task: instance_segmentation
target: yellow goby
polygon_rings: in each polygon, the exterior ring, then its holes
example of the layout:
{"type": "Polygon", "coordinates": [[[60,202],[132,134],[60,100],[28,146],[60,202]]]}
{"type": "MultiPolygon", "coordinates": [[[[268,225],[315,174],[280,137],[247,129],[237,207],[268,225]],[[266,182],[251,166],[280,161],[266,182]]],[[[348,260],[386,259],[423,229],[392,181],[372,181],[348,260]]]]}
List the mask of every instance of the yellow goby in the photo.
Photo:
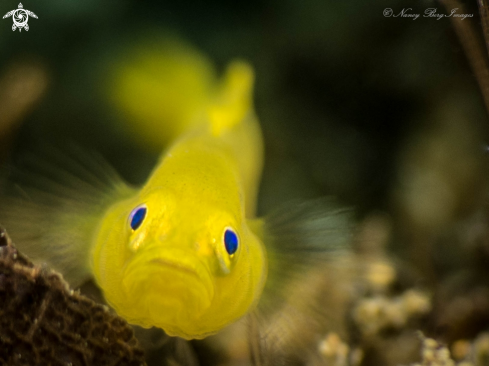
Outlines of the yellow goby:
{"type": "Polygon", "coordinates": [[[258,121],[251,107],[252,69],[244,62],[235,62],[229,66],[223,84],[217,92],[215,100],[200,116],[201,120],[193,124],[164,152],[145,185],[131,197],[114,204],[107,210],[94,237],[91,264],[96,281],[104,291],[105,298],[114,309],[131,323],[147,327],[156,326],[164,329],[168,334],[185,338],[201,338],[214,333],[247,313],[257,301],[265,283],[267,268],[265,251],[262,242],[253,230],[260,223],[252,221],[262,163],[262,142],[258,121]]]}
{"type": "Polygon", "coordinates": [[[0,223],[6,227],[21,250],[37,261],[46,263],[58,270],[75,286],[93,275],[109,304],[130,323],[146,327],[158,326],[170,335],[190,339],[199,339],[215,333],[242,317],[256,306],[265,288],[282,302],[284,283],[345,247],[350,231],[349,218],[342,209],[331,212],[329,205],[297,205],[266,219],[255,218],[256,199],[263,161],[263,144],[259,124],[253,108],[252,95],[254,76],[252,68],[243,61],[232,62],[221,81],[217,81],[207,60],[197,52],[177,42],[166,46],[166,51],[158,55],[158,47],[149,47],[136,54],[136,61],[117,66],[110,94],[130,133],[152,148],[167,146],[145,184],[138,188],[130,187],[105,165],[83,154],[75,159],[64,159],[64,154],[56,154],[49,164],[34,162],[35,172],[41,167],[45,174],[31,173],[29,168],[12,179],[22,190],[22,199],[2,195],[0,223]]]}

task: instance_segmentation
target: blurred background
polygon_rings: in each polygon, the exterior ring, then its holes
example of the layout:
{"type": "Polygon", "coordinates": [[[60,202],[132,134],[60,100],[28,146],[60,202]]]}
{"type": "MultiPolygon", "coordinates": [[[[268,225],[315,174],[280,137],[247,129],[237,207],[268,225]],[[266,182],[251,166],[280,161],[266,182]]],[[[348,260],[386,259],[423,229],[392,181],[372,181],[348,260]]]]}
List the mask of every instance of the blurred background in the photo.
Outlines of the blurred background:
{"type": "MultiPolygon", "coordinates": [[[[438,310],[413,327],[451,343],[462,337],[472,339],[489,326],[487,266],[489,259],[487,196],[487,171],[489,123],[477,82],[449,19],[386,17],[382,11],[390,7],[396,15],[404,9],[421,14],[430,7],[445,15],[444,5],[434,1],[367,1],[293,0],[184,1],[174,2],[122,0],[80,1],[43,0],[23,2],[24,8],[33,11],[39,19],[29,18],[29,31],[12,31],[12,18],[0,20],[0,160],[6,164],[39,145],[68,142],[99,151],[130,183],[143,183],[159,156],[138,143],[118,125],[120,116],[108,100],[106,84],[112,65],[130,56],[134,46],[164,34],[182,38],[210,57],[219,72],[234,58],[249,60],[256,70],[255,104],[265,140],[265,165],[258,206],[261,215],[291,199],[303,200],[330,195],[355,208],[359,220],[358,251],[388,253],[398,264],[389,264],[397,273],[401,267],[417,275],[392,293],[399,294],[408,287],[420,286],[430,291],[433,307],[438,310]],[[459,297],[472,301],[475,295],[480,312],[469,311],[464,319],[450,319],[449,303],[459,297]]],[[[372,342],[362,350],[364,364],[393,364],[410,361],[413,354],[400,359],[380,355],[385,344],[372,342]]],[[[479,27],[476,1],[464,1],[465,12],[475,17],[466,19],[479,27]]],[[[5,0],[0,4],[2,14],[18,7],[17,1],[5,0]]]]}

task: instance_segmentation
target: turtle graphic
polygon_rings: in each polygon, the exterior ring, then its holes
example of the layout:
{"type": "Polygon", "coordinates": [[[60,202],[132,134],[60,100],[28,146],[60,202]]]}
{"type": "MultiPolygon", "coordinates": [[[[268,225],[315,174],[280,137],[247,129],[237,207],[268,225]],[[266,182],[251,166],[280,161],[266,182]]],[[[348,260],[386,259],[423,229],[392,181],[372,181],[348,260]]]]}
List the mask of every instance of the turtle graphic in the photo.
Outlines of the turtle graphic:
{"type": "Polygon", "coordinates": [[[29,29],[29,27],[27,23],[28,21],[29,16],[30,16],[37,19],[39,17],[32,12],[28,10],[24,9],[22,3],[19,3],[18,8],[11,11],[4,15],[3,18],[4,19],[8,17],[12,16],[13,20],[13,24],[12,29],[14,31],[18,28],[20,33],[23,27],[27,32],[29,29]]]}

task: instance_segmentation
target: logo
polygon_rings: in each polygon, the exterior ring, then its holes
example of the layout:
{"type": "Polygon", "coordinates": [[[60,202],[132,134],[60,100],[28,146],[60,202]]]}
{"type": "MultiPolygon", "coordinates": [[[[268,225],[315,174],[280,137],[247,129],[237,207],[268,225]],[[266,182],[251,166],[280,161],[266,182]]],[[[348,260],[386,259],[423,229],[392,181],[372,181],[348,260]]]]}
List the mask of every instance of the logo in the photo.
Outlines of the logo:
{"type": "Polygon", "coordinates": [[[12,29],[14,31],[18,28],[20,33],[23,27],[27,32],[29,29],[28,22],[29,16],[30,16],[37,19],[39,17],[32,12],[23,8],[23,4],[19,3],[18,8],[9,12],[3,16],[3,19],[7,18],[11,16],[12,16],[13,20],[13,24],[12,29]]]}

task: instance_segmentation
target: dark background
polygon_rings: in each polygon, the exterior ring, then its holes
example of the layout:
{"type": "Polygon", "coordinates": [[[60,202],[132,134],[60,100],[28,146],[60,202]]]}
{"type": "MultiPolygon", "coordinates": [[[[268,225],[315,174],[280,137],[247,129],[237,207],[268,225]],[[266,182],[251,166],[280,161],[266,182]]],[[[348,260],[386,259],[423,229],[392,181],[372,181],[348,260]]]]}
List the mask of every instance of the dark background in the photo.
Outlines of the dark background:
{"type": "MultiPolygon", "coordinates": [[[[399,176],[396,168],[400,154],[413,133],[432,123],[434,111],[443,108],[444,103],[458,103],[462,116],[471,114],[469,120],[461,123],[476,131],[482,151],[487,122],[477,86],[448,19],[421,18],[417,19],[383,17],[383,10],[389,6],[396,14],[404,8],[412,8],[411,13],[422,13],[426,8],[435,7],[439,14],[445,10],[438,2],[375,1],[234,1],[201,2],[197,1],[164,2],[154,1],[45,1],[24,2],[24,7],[36,13],[40,19],[29,19],[30,32],[11,32],[11,17],[0,22],[0,67],[4,69],[21,62],[33,62],[45,69],[49,76],[47,92],[25,118],[15,143],[16,151],[46,139],[73,139],[83,146],[92,145],[104,154],[131,181],[142,182],[152,162],[128,137],[121,136],[99,92],[107,60],[121,55],[116,51],[129,43],[144,39],[146,33],[157,32],[176,33],[202,50],[221,68],[234,57],[248,59],[256,68],[256,108],[264,130],[266,149],[266,164],[260,202],[261,212],[265,212],[287,198],[307,198],[333,194],[358,207],[363,212],[373,209],[389,209],[391,202],[389,193],[399,176]]],[[[2,12],[17,8],[17,1],[2,1],[2,12]]]]}
{"type": "MultiPolygon", "coordinates": [[[[453,234],[456,227],[465,224],[464,239],[474,227],[474,216],[486,219],[488,119],[476,80],[449,19],[384,17],[383,10],[390,7],[396,15],[404,9],[421,14],[428,8],[436,8],[439,14],[445,14],[445,8],[436,1],[293,0],[201,1],[28,0],[22,4],[40,18],[29,20],[30,31],[12,32],[11,18],[0,20],[0,92],[0,97],[15,101],[17,95],[4,86],[24,67],[33,68],[43,76],[44,91],[16,118],[0,120],[9,126],[0,136],[4,162],[10,163],[39,145],[72,142],[85,148],[97,150],[131,183],[143,183],[157,158],[119,128],[117,116],[106,101],[103,85],[111,62],[130,53],[130,46],[153,34],[175,34],[194,45],[214,61],[220,71],[233,58],[245,58],[256,68],[255,104],[265,139],[265,165],[259,201],[259,213],[264,214],[288,200],[302,200],[332,195],[355,208],[359,220],[381,214],[392,228],[389,245],[423,273],[424,277],[436,281],[463,263],[466,242],[453,234]]],[[[475,2],[462,2],[468,8],[457,12],[475,15],[463,21],[471,21],[480,29],[475,2]]],[[[0,2],[1,15],[18,7],[17,0],[0,2]]],[[[484,236],[486,225],[471,236],[484,236]]]]}

